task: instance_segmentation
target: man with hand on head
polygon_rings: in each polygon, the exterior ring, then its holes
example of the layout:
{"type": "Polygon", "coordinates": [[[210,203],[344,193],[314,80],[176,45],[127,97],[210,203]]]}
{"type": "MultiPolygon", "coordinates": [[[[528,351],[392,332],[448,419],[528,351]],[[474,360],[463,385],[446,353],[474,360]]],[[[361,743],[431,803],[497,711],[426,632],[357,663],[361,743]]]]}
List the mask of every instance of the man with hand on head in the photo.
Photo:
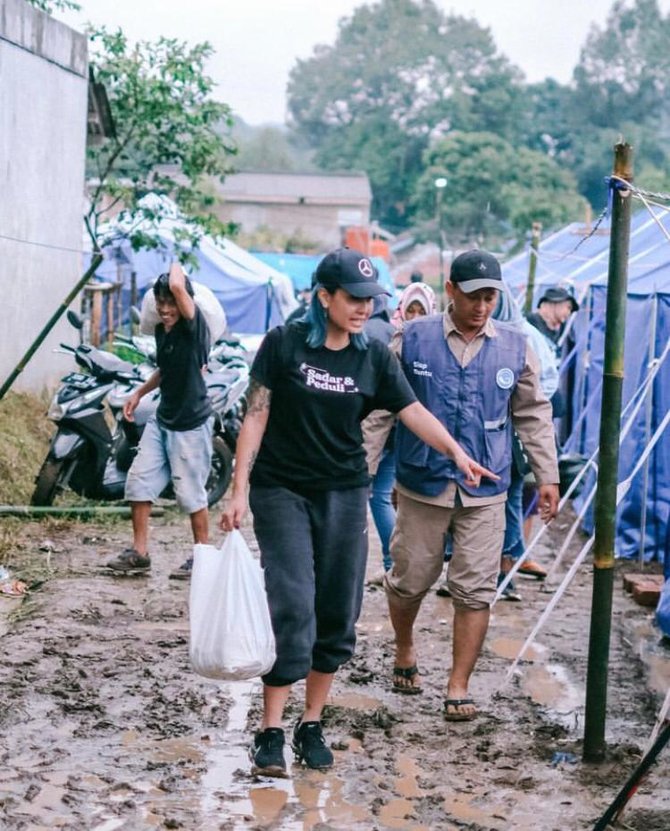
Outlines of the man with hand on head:
{"type": "Polygon", "coordinates": [[[444,313],[417,319],[404,328],[400,358],[403,370],[418,400],[432,412],[469,455],[482,461],[498,478],[484,478],[474,487],[448,458],[439,455],[399,423],[396,439],[398,515],[391,547],[393,569],[384,576],[390,614],[396,637],[396,655],[392,689],[405,695],[421,692],[412,628],[424,596],[441,574],[447,533],[451,535],[453,552],[447,580],[454,607],[452,666],[444,701],[444,717],[451,721],[471,720],[478,712],[467,689],[488,628],[490,606],[495,595],[505,524],[505,500],[510,481],[513,429],[521,436],[539,486],[541,517],[546,523],[556,515],[559,499],[557,461],[550,405],[540,388],[538,362],[521,332],[491,319],[503,281],[497,259],[485,251],[470,250],[455,258],[446,287],[449,303],[444,313]]]}
{"type": "MultiPolygon", "coordinates": [[[[203,374],[208,359],[210,339],[205,317],[195,303],[193,287],[178,263],[173,263],[169,272],[158,277],[152,288],[160,322],[155,328],[157,369],[128,399],[124,406],[124,417],[131,422],[143,396],[160,387],[161,398],[156,413],[149,418],[141,437],[138,452],[129,470],[124,496],[132,508],[133,544],[106,565],[115,574],[141,574],[150,572],[151,561],[148,551],[149,518],[153,504],[171,481],[179,507],[189,514],[194,543],[208,543],[208,509],[206,485],[211,463],[213,415],[203,374]]],[[[186,580],[190,577],[192,566],[191,556],[169,577],[186,580]]]]}

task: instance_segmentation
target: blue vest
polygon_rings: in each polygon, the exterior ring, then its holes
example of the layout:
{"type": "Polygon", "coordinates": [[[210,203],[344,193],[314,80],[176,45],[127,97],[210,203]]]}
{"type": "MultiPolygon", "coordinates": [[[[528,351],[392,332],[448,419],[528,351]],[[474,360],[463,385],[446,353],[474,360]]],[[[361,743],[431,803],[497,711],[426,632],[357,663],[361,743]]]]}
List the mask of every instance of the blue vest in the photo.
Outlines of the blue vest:
{"type": "Polygon", "coordinates": [[[511,398],[525,364],[526,346],[525,336],[510,325],[494,321],[497,337],[484,337],[484,344],[477,355],[465,368],[461,367],[445,341],[443,315],[432,315],[412,322],[404,330],[401,360],[404,371],[420,402],[443,424],[471,457],[501,477],[499,481],[482,477],[479,489],[464,485],[464,477],[451,459],[432,449],[399,422],[396,437],[396,475],[399,483],[410,490],[426,496],[436,496],[444,491],[450,480],[454,480],[468,493],[474,496],[492,496],[506,491],[509,487],[512,450],[511,398]]]}

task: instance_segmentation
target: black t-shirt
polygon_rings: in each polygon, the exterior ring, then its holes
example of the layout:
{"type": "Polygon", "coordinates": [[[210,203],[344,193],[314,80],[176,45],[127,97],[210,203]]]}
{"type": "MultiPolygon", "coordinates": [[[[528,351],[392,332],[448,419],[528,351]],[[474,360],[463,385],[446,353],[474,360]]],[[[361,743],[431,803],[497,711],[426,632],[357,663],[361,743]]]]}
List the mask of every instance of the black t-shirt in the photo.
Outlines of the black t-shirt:
{"type": "Polygon", "coordinates": [[[156,326],[157,364],[161,373],[160,388],[161,396],[156,416],[161,426],[171,430],[182,431],[194,429],[203,424],[213,412],[201,368],[207,363],[210,343],[208,327],[200,310],[196,307],[195,317],[191,320],[181,317],[167,333],[162,322],[156,326]]]}
{"type": "Polygon", "coordinates": [[[372,410],[383,409],[397,412],[417,400],[395,357],[380,341],[370,340],[367,350],[358,350],[352,345],[337,351],[324,347],[313,349],[306,345],[306,324],[296,323],[289,326],[280,326],[268,332],[252,366],[251,374],[256,381],[272,391],[268,423],[250,479],[253,485],[280,485],[301,493],[312,491],[337,490],[365,486],[369,481],[360,423],[372,410]]]}

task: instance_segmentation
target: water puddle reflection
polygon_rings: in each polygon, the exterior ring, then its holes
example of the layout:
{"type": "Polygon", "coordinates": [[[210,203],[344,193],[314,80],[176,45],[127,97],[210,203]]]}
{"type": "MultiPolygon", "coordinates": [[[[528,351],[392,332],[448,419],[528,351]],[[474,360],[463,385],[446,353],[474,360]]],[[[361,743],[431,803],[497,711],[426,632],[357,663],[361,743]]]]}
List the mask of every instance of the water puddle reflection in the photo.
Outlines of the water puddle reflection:
{"type": "MultiPolygon", "coordinates": [[[[511,660],[515,659],[523,646],[524,641],[511,638],[505,637],[491,640],[487,645],[488,649],[498,656],[504,658],[511,660]]],[[[524,654],[523,660],[530,661],[540,660],[547,652],[547,648],[537,643],[529,645],[524,654]]]]}
{"type": "Polygon", "coordinates": [[[379,813],[379,819],[383,826],[394,829],[401,829],[409,831],[431,831],[427,826],[419,824],[414,815],[414,808],[412,802],[408,799],[393,799],[381,807],[379,813]]]}
{"type": "Polygon", "coordinates": [[[395,781],[394,786],[394,790],[402,797],[406,798],[418,797],[424,794],[424,790],[420,788],[417,782],[417,777],[421,774],[421,770],[416,761],[409,757],[404,757],[396,762],[396,767],[400,775],[395,781]]]}
{"type": "MultiPolygon", "coordinates": [[[[280,821],[282,831],[310,831],[318,826],[332,822],[343,825],[372,819],[368,808],[351,804],[343,796],[344,781],[332,772],[308,771],[294,766],[290,746],[285,749],[290,778],[250,780],[248,751],[251,735],[247,725],[247,716],[253,694],[262,690],[257,682],[222,685],[222,692],[232,700],[226,731],[212,736],[205,751],[206,772],[202,778],[200,792],[200,808],[203,824],[208,824],[220,819],[223,804],[232,829],[248,829],[251,821],[262,827],[273,827],[280,821]]],[[[372,697],[351,693],[332,696],[330,703],[337,706],[365,709],[378,707],[380,702],[372,697]]],[[[348,751],[336,751],[336,770],[342,768],[346,753],[361,751],[361,742],[351,738],[348,751]]]]}
{"type": "Polygon", "coordinates": [[[506,827],[496,820],[496,813],[498,817],[505,816],[501,805],[499,810],[495,810],[493,814],[483,810],[472,804],[475,798],[474,796],[456,795],[452,794],[445,794],[444,810],[451,816],[460,821],[477,824],[493,831],[494,829],[506,827]]]}
{"type": "Polygon", "coordinates": [[[373,711],[382,706],[382,702],[377,698],[353,692],[348,692],[330,696],[327,702],[328,705],[357,710],[369,711],[373,711]]]}
{"type": "Polygon", "coordinates": [[[558,714],[572,713],[575,709],[581,706],[583,697],[572,683],[565,668],[559,665],[549,664],[542,666],[533,666],[526,669],[522,677],[521,684],[523,690],[537,703],[550,708],[558,714]]]}

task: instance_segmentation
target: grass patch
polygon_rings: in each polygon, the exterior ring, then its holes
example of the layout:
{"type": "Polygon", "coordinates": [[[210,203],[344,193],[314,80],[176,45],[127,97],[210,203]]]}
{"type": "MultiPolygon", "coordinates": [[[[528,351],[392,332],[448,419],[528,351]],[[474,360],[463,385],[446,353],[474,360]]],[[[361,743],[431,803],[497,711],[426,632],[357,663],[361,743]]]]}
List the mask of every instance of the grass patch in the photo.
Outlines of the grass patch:
{"type": "Polygon", "coordinates": [[[46,455],[53,430],[53,426],[46,416],[49,400],[46,394],[42,396],[26,393],[16,393],[10,392],[0,402],[0,435],[3,439],[0,443],[0,504],[9,505],[29,504],[34,487],[34,480],[46,455]]]}

